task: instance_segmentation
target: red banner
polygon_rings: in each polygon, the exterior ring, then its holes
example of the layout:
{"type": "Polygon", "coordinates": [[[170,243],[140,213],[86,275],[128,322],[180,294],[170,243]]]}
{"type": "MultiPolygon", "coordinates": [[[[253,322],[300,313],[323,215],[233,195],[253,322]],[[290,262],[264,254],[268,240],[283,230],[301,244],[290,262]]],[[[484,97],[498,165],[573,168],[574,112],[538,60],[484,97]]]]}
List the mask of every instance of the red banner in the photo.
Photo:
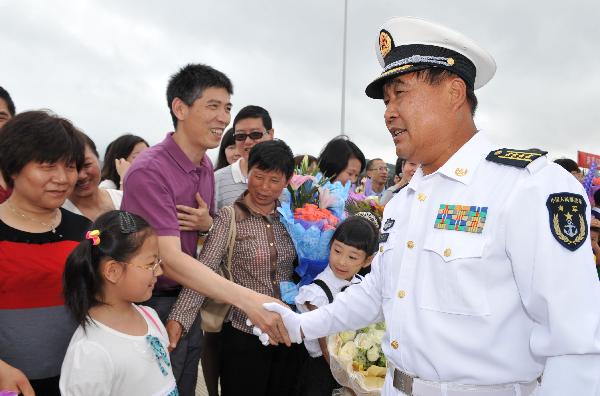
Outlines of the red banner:
{"type": "Polygon", "coordinates": [[[587,168],[589,169],[592,163],[595,162],[599,168],[600,166],[600,155],[578,151],[578,164],[580,167],[587,168]]]}

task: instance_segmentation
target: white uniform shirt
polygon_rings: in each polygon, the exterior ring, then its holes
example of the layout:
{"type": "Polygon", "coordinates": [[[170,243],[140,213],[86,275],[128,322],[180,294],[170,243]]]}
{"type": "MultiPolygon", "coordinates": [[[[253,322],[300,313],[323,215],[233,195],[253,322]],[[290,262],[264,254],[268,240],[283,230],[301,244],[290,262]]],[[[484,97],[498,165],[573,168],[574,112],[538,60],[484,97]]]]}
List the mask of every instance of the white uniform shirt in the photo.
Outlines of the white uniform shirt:
{"type": "MultiPolygon", "coordinates": [[[[600,394],[600,289],[588,235],[576,251],[565,249],[552,235],[546,201],[551,193],[570,192],[586,196],[581,184],[563,169],[541,157],[522,169],[485,160],[488,153],[496,149],[480,131],[433,174],[425,176],[419,168],[408,186],[394,196],[385,208],[382,233],[388,234],[372,264],[372,270],[362,283],[341,294],[332,304],[302,316],[301,325],[306,338],[315,338],[350,328],[355,329],[385,318],[387,330],[382,347],[391,365],[425,380],[484,385],[533,381],[544,371],[541,395],[577,395],[600,394]],[[487,207],[487,218],[481,233],[436,229],[434,225],[441,204],[487,207]]],[[[384,394],[396,394],[388,374],[384,394]]],[[[586,198],[586,218],[589,226],[590,210],[586,198]]]]}
{"type": "MultiPolygon", "coordinates": [[[[81,326],[75,331],[70,343],[61,369],[60,386],[61,394],[65,396],[109,396],[113,395],[150,396],[169,396],[178,395],[171,367],[162,364],[168,375],[162,374],[154,353],[145,336],[133,336],[119,332],[95,320],[83,330],[81,326]]],[[[147,334],[158,338],[166,352],[168,343],[167,332],[153,308],[143,307],[154,320],[149,319],[140,309],[136,307],[147,323],[148,329],[147,334]]]]}

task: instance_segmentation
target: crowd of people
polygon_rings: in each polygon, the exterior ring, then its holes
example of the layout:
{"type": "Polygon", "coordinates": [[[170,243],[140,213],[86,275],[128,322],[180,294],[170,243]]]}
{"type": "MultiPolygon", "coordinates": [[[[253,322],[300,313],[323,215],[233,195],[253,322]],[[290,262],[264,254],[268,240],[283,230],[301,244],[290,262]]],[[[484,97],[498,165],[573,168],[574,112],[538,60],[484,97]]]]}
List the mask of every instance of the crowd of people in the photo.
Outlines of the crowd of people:
{"type": "MultiPolygon", "coordinates": [[[[560,358],[600,354],[599,311],[580,302],[599,293],[589,276],[588,263],[600,263],[600,187],[592,188],[589,211],[582,190],[583,173],[574,161],[560,158],[550,165],[540,150],[522,150],[518,156],[494,148],[475,127],[472,118],[478,103],[473,91],[493,76],[492,63],[474,47],[475,54],[455,52],[465,38],[434,26],[398,17],[378,32],[383,75],[367,87],[367,94],[386,103],[385,119],[398,155],[393,171],[382,158],[367,159],[356,144],[343,135],[326,142],[319,153],[293,153],[265,107],[246,105],[231,119],[233,84],[224,73],[204,64],[188,64],[173,74],[167,84],[166,99],[174,130],[152,147],[143,136],[124,134],[109,144],[101,161],[95,142],[68,119],[45,110],[17,112],[9,93],[0,87],[0,341],[0,389],[29,395],[194,395],[200,361],[209,395],[330,395],[339,385],[330,373],[325,335],[384,319],[388,327],[384,349],[389,363],[384,394],[412,394],[412,389],[444,390],[444,384],[465,384],[455,392],[489,392],[504,384],[494,395],[529,394],[541,383],[547,394],[577,394],[598,378],[564,380],[564,373],[579,370],[580,361],[560,358]],[[294,272],[298,260],[293,242],[277,212],[283,192],[301,161],[307,161],[333,183],[339,182],[387,207],[379,223],[351,215],[333,233],[328,265],[313,284],[301,287],[294,304],[282,303],[282,284],[298,281],[294,272]],[[232,305],[219,332],[203,326],[202,308],[211,300],[232,305]],[[448,48],[428,47],[416,38],[426,30],[424,43],[443,32],[448,48]],[[458,205],[471,205],[468,213],[453,217],[458,205]],[[557,293],[559,283],[571,283],[566,290],[579,292],[557,293]],[[215,166],[207,151],[219,148],[215,166]],[[423,211],[433,201],[435,212],[423,211]],[[497,264],[484,270],[483,261],[497,264]]],[[[590,359],[588,370],[600,367],[590,359]]]]}

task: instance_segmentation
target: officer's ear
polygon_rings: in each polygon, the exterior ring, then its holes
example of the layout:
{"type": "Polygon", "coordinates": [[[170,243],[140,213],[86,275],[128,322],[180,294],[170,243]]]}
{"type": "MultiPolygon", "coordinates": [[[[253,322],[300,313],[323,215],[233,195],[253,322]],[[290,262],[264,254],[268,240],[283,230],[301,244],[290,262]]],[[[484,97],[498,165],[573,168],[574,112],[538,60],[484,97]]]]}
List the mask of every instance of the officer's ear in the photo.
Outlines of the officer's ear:
{"type": "Polygon", "coordinates": [[[448,84],[448,92],[452,109],[456,111],[464,105],[468,105],[466,92],[467,88],[465,83],[463,79],[457,76],[455,77],[450,77],[448,84]]]}

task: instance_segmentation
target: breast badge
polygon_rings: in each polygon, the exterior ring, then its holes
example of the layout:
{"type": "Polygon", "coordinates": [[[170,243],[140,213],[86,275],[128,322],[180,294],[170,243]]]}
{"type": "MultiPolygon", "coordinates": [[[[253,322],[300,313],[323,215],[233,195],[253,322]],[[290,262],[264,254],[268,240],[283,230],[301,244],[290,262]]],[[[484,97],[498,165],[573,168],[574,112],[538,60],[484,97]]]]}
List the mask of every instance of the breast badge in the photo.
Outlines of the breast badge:
{"type": "Polygon", "coordinates": [[[549,213],[550,229],[553,236],[560,244],[571,251],[575,251],[585,242],[588,232],[588,228],[587,221],[585,217],[586,203],[582,195],[565,192],[561,193],[551,194],[548,198],[546,204],[549,213]]]}

